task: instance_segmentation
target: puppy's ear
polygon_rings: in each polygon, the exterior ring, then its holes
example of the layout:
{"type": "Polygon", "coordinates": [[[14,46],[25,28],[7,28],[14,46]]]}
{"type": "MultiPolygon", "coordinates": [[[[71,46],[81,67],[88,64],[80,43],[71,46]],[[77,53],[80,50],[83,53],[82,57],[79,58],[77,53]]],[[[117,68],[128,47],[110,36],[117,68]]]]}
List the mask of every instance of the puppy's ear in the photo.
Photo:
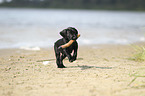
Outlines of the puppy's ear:
{"type": "Polygon", "coordinates": [[[67,38],[67,30],[65,29],[61,31],[60,34],[62,37],[67,38]]]}
{"type": "Polygon", "coordinates": [[[69,27],[66,29],[68,29],[75,33],[76,34],[78,34],[77,28],[76,30],[74,27],[69,27]]]}

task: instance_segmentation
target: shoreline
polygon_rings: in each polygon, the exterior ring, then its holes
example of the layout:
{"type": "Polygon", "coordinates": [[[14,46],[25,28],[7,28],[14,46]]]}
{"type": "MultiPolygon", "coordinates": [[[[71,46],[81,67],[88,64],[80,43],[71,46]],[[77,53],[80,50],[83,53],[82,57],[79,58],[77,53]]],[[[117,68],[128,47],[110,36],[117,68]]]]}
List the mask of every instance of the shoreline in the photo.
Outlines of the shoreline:
{"type": "MultiPolygon", "coordinates": [[[[13,55],[15,53],[19,53],[19,51],[23,51],[21,52],[26,51],[32,52],[31,51],[33,52],[38,51],[38,52],[44,50],[50,50],[48,51],[53,50],[54,51],[52,46],[50,47],[40,47],[36,46],[38,47],[27,47],[13,48],[1,48],[0,51],[1,55],[0,53],[0,57],[3,56],[12,54],[13,55]]],[[[137,43],[125,44],[93,44],[83,45],[79,45],[79,48],[77,49],[82,48],[88,48],[99,49],[103,48],[103,49],[107,47],[117,46],[121,46],[122,48],[122,46],[131,47],[131,45],[134,45],[145,46],[145,42],[135,42],[137,43]]]]}
{"type": "MultiPolygon", "coordinates": [[[[130,96],[145,95],[144,88],[145,82],[144,77],[139,77],[132,82],[136,75],[144,76],[145,62],[137,62],[127,59],[133,56],[134,52],[135,52],[133,48],[127,45],[91,45],[89,46],[79,46],[78,55],[78,59],[72,63],[69,62],[67,58],[64,61],[64,65],[68,68],[60,69],[56,68],[55,57],[53,47],[49,48],[43,48],[39,51],[33,51],[18,49],[0,49],[0,88],[0,95],[3,96],[48,96],[87,96],[130,96]],[[44,61],[47,61],[47,64],[44,64],[44,61]]],[[[144,43],[137,43],[140,45],[144,45],[144,43]]]]}

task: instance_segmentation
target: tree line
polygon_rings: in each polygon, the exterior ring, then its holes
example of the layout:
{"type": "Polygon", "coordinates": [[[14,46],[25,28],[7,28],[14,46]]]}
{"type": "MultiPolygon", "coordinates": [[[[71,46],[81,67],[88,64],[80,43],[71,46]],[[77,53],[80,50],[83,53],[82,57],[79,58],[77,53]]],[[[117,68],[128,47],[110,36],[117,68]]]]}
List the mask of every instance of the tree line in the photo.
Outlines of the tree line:
{"type": "Polygon", "coordinates": [[[100,9],[121,10],[145,10],[145,0],[12,0],[8,2],[7,0],[3,0],[3,3],[0,4],[0,6],[9,7],[29,7],[46,8],[63,8],[80,9],[100,9]]]}

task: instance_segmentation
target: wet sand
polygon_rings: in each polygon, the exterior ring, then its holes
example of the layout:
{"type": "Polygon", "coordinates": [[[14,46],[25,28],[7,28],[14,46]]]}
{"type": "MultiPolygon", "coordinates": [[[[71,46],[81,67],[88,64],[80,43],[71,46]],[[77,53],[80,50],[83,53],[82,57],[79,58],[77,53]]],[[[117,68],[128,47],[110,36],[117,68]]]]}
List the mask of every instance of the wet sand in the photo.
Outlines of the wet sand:
{"type": "Polygon", "coordinates": [[[145,96],[145,77],[141,77],[145,75],[145,62],[137,62],[127,59],[132,57],[134,52],[135,52],[133,48],[127,45],[95,45],[91,46],[80,46],[78,53],[78,58],[75,62],[71,63],[65,58],[64,63],[67,68],[61,69],[56,68],[55,59],[53,48],[43,49],[39,51],[32,51],[17,49],[1,49],[0,52],[0,96],[145,96]],[[42,63],[46,63],[45,65],[42,63]]]}

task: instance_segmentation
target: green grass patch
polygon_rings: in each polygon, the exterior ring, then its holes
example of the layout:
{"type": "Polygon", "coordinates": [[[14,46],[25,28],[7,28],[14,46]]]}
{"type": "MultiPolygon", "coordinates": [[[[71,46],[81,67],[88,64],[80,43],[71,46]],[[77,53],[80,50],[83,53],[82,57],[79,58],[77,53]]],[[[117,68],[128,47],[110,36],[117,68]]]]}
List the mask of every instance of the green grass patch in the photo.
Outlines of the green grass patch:
{"type": "Polygon", "coordinates": [[[128,58],[131,60],[143,62],[141,61],[145,61],[145,46],[133,45],[131,45],[134,49],[136,52],[133,56],[134,57],[128,58]]]}
{"type": "Polygon", "coordinates": [[[137,69],[135,73],[131,74],[133,73],[129,73],[130,78],[131,77],[135,77],[129,82],[128,86],[129,86],[134,82],[136,81],[136,84],[139,85],[135,87],[137,88],[142,87],[140,88],[144,87],[145,89],[145,79],[141,81],[138,81],[137,83],[136,79],[139,78],[145,78],[145,67],[143,67],[138,69],[137,69]]]}

